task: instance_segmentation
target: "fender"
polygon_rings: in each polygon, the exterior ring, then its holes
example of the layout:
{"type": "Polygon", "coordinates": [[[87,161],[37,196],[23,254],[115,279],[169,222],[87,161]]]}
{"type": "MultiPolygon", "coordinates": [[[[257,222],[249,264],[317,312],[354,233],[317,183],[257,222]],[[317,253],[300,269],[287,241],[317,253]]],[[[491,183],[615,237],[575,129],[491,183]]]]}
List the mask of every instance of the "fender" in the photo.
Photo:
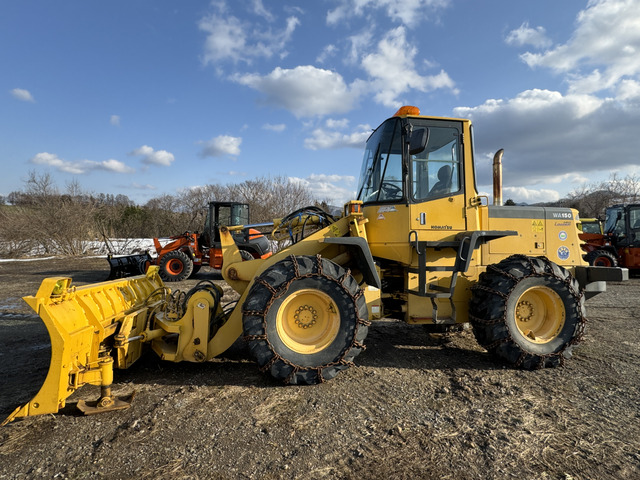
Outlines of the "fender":
{"type": "Polygon", "coordinates": [[[323,242],[342,245],[346,246],[352,255],[357,266],[363,274],[364,280],[367,284],[375,287],[381,290],[381,282],[376,269],[375,263],[367,242],[365,238],[361,237],[326,237],[323,242]]]}

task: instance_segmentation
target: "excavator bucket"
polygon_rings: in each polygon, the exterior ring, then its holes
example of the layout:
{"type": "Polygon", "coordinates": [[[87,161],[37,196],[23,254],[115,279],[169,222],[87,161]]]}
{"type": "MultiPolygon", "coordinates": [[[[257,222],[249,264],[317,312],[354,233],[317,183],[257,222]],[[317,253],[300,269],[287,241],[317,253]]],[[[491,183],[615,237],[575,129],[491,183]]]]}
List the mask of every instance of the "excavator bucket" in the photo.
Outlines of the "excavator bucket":
{"type": "Polygon", "coordinates": [[[1,425],[8,423],[15,418],[56,412],[65,406],[66,399],[76,390],[86,383],[101,386],[102,395],[96,407],[79,402],[79,406],[87,413],[93,413],[96,408],[103,410],[123,408],[124,404],[110,394],[114,368],[127,368],[142,355],[142,344],[127,341],[144,331],[149,313],[161,304],[167,292],[159,276],[157,267],[151,267],[144,275],[79,287],[72,286],[69,277],[54,277],[44,279],[36,295],[23,297],[27,304],[40,316],[48,331],[51,343],[51,359],[48,373],[40,390],[31,401],[15,410],[1,425]]]}
{"type": "Polygon", "coordinates": [[[107,260],[110,266],[110,272],[107,280],[111,280],[144,274],[153,262],[153,260],[148,251],[143,254],[137,254],[122,256],[118,256],[108,255],[107,260]]]}

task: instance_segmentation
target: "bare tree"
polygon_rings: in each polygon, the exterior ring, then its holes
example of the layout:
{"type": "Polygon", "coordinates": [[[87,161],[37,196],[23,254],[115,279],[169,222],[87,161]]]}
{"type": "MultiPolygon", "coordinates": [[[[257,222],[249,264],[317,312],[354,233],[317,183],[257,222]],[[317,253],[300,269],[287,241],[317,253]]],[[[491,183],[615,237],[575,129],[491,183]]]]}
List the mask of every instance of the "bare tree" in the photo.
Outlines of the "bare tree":
{"type": "Polygon", "coordinates": [[[315,204],[315,200],[309,190],[301,184],[295,183],[283,176],[275,177],[262,177],[255,180],[249,180],[239,184],[229,186],[230,197],[242,202],[249,204],[251,213],[251,221],[255,223],[262,222],[267,222],[284,216],[299,208],[315,204]]]}
{"type": "Polygon", "coordinates": [[[45,254],[57,253],[76,255],[85,253],[86,241],[95,237],[97,232],[94,220],[95,206],[88,195],[83,194],[77,182],[73,182],[69,185],[65,194],[61,195],[49,173],[38,174],[31,170],[25,184],[26,190],[21,196],[16,196],[19,200],[18,204],[8,212],[0,232],[3,238],[18,242],[23,248],[36,249],[45,254]]]}
{"type": "Polygon", "coordinates": [[[635,174],[628,175],[623,178],[619,177],[617,173],[613,173],[608,180],[599,183],[585,184],[571,192],[563,202],[567,206],[578,209],[582,217],[590,217],[603,219],[605,214],[606,208],[615,204],[634,203],[640,201],[640,177],[635,174]]]}
{"type": "Polygon", "coordinates": [[[613,173],[608,183],[610,192],[616,203],[637,203],[640,198],[640,177],[636,174],[630,174],[621,179],[617,173],[613,173]]]}

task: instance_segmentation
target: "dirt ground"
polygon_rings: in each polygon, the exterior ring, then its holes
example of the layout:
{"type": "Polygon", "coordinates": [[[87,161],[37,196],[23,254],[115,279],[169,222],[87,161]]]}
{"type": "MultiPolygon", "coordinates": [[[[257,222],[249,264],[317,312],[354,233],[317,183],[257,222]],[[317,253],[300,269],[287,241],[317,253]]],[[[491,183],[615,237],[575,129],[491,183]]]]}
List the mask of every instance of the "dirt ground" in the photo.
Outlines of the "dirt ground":
{"type": "MultiPolygon", "coordinates": [[[[0,479],[54,478],[85,479],[187,479],[384,479],[423,478],[454,479],[640,479],[640,328],[640,279],[608,285],[608,292],[587,301],[589,320],[587,336],[565,367],[527,372],[504,367],[477,345],[470,330],[447,337],[431,337],[420,327],[389,320],[373,324],[366,341],[367,350],[356,359],[357,365],[323,385],[300,387],[282,386],[261,372],[249,358],[246,346],[239,340],[223,357],[204,364],[169,364],[149,354],[127,371],[116,371],[116,393],[137,392],[131,409],[87,417],[79,415],[73,405],[79,398],[96,399],[97,387],[85,387],[72,396],[63,413],[17,420],[0,429],[0,479]]],[[[49,361],[48,333],[19,297],[35,293],[43,277],[70,275],[78,285],[105,280],[108,269],[105,259],[64,259],[0,263],[0,417],[5,418],[15,407],[30,400],[40,386],[49,361]]],[[[196,283],[192,280],[171,286],[185,291],[196,283]]],[[[202,270],[197,279],[216,278],[214,272],[202,270]]]]}

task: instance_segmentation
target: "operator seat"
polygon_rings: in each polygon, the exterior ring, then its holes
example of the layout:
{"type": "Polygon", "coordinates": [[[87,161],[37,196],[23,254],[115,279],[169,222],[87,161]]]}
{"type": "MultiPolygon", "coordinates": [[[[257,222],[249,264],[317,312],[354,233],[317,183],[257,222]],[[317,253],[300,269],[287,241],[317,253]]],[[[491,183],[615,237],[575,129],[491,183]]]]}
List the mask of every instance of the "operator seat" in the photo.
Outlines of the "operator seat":
{"type": "Polygon", "coordinates": [[[433,186],[429,193],[429,196],[435,196],[450,192],[452,181],[451,176],[452,170],[449,165],[445,165],[439,169],[437,174],[438,178],[438,182],[433,186]]]}

